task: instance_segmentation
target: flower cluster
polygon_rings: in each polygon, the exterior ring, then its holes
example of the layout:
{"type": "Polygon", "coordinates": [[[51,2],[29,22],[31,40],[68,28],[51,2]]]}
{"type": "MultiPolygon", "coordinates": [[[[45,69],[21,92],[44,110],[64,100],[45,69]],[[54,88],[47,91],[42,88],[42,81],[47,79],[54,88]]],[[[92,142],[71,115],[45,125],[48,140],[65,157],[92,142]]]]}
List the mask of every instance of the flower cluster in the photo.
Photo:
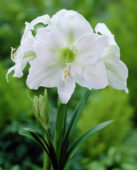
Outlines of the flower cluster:
{"type": "Polygon", "coordinates": [[[41,86],[49,88],[50,87],[57,87],[59,96],[62,103],[67,103],[75,89],[76,83],[80,85],[89,89],[99,89],[104,88],[108,85],[110,85],[114,88],[119,89],[123,89],[127,92],[127,85],[126,83],[128,75],[128,70],[126,66],[120,59],[120,49],[115,41],[114,36],[109,30],[105,24],[101,23],[97,24],[94,32],[91,26],[83,16],[76,12],[72,10],[66,10],[62,9],[50,18],[49,15],[40,16],[29,23],[27,22],[23,36],[21,40],[21,44],[17,50],[12,49],[11,56],[12,59],[16,64],[8,70],[7,77],[10,72],[14,71],[14,77],[21,77],[23,74],[23,70],[28,62],[30,64],[29,73],[27,79],[27,86],[31,89],[37,89],[41,86]],[[36,35],[32,35],[35,25],[42,23],[44,27],[37,29],[36,35]]]}

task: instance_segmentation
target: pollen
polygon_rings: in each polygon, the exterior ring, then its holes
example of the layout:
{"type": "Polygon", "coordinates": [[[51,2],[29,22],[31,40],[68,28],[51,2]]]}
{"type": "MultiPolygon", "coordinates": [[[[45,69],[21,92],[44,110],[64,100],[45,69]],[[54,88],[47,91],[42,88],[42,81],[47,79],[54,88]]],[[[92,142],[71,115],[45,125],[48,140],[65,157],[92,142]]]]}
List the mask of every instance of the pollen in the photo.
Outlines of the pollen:
{"type": "Polygon", "coordinates": [[[17,53],[16,52],[12,52],[11,54],[13,57],[17,55],[17,53]]]}
{"type": "Polygon", "coordinates": [[[11,57],[15,57],[17,54],[15,48],[12,48],[11,46],[11,57]]]}
{"type": "Polygon", "coordinates": [[[64,78],[70,77],[70,70],[64,70],[64,78]]]}

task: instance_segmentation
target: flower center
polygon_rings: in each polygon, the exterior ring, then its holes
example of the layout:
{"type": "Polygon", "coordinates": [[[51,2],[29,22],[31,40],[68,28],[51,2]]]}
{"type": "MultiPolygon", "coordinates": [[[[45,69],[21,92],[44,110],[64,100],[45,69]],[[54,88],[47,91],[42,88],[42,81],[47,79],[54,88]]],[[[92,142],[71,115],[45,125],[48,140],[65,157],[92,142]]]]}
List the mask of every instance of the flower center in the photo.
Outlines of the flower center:
{"type": "Polygon", "coordinates": [[[60,50],[59,56],[62,62],[63,61],[65,63],[69,63],[73,62],[76,56],[76,51],[74,47],[72,46],[68,46],[60,50]]]}

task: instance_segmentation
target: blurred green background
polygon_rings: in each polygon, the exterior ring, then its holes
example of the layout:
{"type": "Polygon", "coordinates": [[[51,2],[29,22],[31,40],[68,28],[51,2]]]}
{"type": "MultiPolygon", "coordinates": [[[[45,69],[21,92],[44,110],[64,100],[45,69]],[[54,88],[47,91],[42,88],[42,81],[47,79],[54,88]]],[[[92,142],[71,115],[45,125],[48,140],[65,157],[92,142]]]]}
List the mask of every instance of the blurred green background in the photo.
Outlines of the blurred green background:
{"type": "MultiPolygon", "coordinates": [[[[121,50],[121,59],[125,62],[129,69],[129,74],[128,83],[129,93],[128,95],[121,91],[115,90],[109,87],[105,89],[91,92],[90,98],[83,112],[83,114],[78,124],[77,134],[79,135],[87,129],[96,124],[113,118],[114,123],[91,139],[78,151],[72,159],[68,170],[137,170],[137,96],[137,25],[136,21],[137,15],[137,0],[11,0],[0,0],[0,170],[40,170],[42,166],[43,153],[39,147],[34,143],[18,134],[18,130],[22,127],[30,125],[31,126],[38,125],[33,114],[31,104],[31,97],[33,94],[28,89],[25,84],[25,79],[18,79],[10,77],[10,84],[6,83],[5,76],[8,68],[13,64],[10,58],[10,50],[11,46],[16,47],[19,45],[20,39],[24,29],[24,21],[30,21],[36,17],[47,13],[51,15],[63,8],[76,10],[84,16],[91,24],[93,29],[98,22],[105,22],[114,35],[117,42],[121,50]]],[[[73,109],[84,94],[85,89],[77,87],[76,92],[69,104],[70,108],[73,109]]],[[[54,95],[55,91],[51,91],[51,95],[54,95]]],[[[54,120],[54,106],[52,116],[54,120]]],[[[53,102],[51,98],[51,103],[53,102]]]]}

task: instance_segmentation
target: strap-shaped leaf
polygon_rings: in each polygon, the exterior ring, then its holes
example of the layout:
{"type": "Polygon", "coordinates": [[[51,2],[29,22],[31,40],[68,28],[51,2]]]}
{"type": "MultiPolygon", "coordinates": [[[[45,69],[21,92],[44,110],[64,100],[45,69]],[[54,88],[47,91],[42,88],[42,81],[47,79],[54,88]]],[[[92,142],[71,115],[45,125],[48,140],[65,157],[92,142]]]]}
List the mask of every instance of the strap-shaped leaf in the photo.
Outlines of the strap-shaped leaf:
{"type": "Polygon", "coordinates": [[[71,115],[73,115],[66,131],[64,139],[67,138],[70,134],[71,136],[71,132],[72,134],[74,130],[80,117],[84,107],[86,105],[88,98],[90,94],[90,92],[88,89],[85,95],[80,102],[74,111],[75,112],[71,115]]]}
{"type": "Polygon", "coordinates": [[[70,158],[78,149],[85,141],[98,132],[113,122],[113,120],[109,120],[111,121],[107,121],[99,124],[90,129],[83,134],[75,143],[71,145],[63,161],[65,164],[70,158]]]}
{"type": "MultiPolygon", "coordinates": [[[[75,129],[78,121],[80,117],[84,107],[87,102],[88,98],[90,94],[90,92],[88,89],[85,95],[80,102],[74,111],[73,115],[67,128],[66,132],[64,136],[63,142],[61,150],[61,154],[59,155],[63,156],[62,155],[64,156],[66,153],[68,149],[70,142],[69,138],[75,129]]],[[[62,167],[64,166],[64,162],[61,160],[63,160],[62,157],[60,157],[59,165],[62,167]]]]}
{"type": "Polygon", "coordinates": [[[25,129],[25,128],[21,130],[20,133],[22,135],[28,137],[38,143],[43,149],[47,154],[50,160],[51,161],[54,168],[54,169],[58,169],[58,164],[56,154],[53,146],[51,142],[52,141],[48,141],[48,143],[45,138],[44,140],[44,137],[38,132],[36,132],[32,131],[28,128],[25,129]]]}
{"type": "Polygon", "coordinates": [[[58,106],[58,110],[56,122],[55,137],[54,141],[55,145],[56,151],[58,158],[60,157],[60,153],[63,139],[65,131],[66,123],[67,107],[67,105],[63,104],[62,105],[59,101],[58,106]]]}
{"type": "Polygon", "coordinates": [[[47,147],[49,152],[49,157],[52,163],[55,170],[58,169],[58,163],[56,153],[54,149],[53,145],[49,140],[49,146],[47,142],[41,134],[39,134],[40,137],[43,141],[47,147]]]}
{"type": "Polygon", "coordinates": [[[20,130],[19,133],[19,134],[28,138],[35,141],[36,143],[36,141],[29,132],[30,128],[24,128],[20,130]]]}
{"type": "Polygon", "coordinates": [[[19,133],[19,134],[24,136],[30,139],[31,139],[37,143],[44,149],[45,149],[43,145],[44,145],[43,142],[40,141],[39,143],[39,140],[35,140],[37,139],[33,137],[35,136],[32,135],[33,132],[37,137],[39,133],[38,130],[36,130],[29,128],[24,128],[20,130],[19,133]],[[32,132],[32,133],[31,134],[31,132],[32,132]]]}
{"type": "Polygon", "coordinates": [[[42,148],[43,149],[47,152],[48,155],[49,153],[46,145],[46,148],[45,145],[41,139],[40,137],[39,139],[39,133],[38,132],[34,132],[29,128],[23,128],[25,129],[21,129],[19,133],[24,136],[29,138],[38,143],[42,148]]]}

